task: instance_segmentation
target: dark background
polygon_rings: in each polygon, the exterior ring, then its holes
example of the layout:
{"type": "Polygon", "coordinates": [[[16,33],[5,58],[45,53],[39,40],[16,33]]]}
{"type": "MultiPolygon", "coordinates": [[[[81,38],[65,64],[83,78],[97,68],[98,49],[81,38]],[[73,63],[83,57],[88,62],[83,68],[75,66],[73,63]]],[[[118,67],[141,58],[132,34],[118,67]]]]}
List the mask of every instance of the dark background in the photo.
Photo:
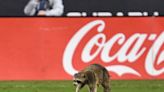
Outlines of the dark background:
{"type": "MultiPolygon", "coordinates": [[[[90,16],[92,12],[112,12],[110,13],[114,14],[118,12],[122,12],[125,13],[125,17],[127,12],[148,12],[150,17],[153,13],[153,12],[157,11],[161,14],[159,15],[162,16],[164,15],[164,0],[63,0],[64,4],[65,12],[63,16],[67,16],[65,15],[69,12],[87,12],[88,16],[90,16]]],[[[25,16],[23,12],[24,6],[27,4],[28,0],[0,0],[0,16],[25,16]]]]}

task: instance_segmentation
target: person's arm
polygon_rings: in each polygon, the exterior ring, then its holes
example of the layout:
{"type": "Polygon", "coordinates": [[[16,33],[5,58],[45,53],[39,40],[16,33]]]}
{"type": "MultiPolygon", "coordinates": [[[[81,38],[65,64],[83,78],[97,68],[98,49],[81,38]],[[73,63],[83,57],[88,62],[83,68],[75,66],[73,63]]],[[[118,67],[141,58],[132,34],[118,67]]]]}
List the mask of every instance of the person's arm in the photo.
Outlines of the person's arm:
{"type": "Polygon", "coordinates": [[[45,11],[45,15],[48,16],[61,16],[63,14],[64,10],[64,6],[62,0],[54,0],[54,5],[53,5],[51,10],[49,10],[45,11]]]}
{"type": "Polygon", "coordinates": [[[24,9],[24,13],[27,15],[32,16],[35,14],[36,10],[37,7],[39,3],[38,0],[30,0],[27,5],[26,5],[24,9]]]}

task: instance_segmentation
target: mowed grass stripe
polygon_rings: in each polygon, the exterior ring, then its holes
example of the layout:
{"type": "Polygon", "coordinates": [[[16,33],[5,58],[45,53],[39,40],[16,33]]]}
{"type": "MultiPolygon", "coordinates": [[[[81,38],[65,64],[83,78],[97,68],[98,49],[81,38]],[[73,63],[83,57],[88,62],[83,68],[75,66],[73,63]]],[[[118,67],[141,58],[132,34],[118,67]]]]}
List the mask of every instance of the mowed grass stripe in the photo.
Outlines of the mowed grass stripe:
{"type": "MultiPolygon", "coordinates": [[[[72,81],[0,81],[0,92],[75,92],[75,87],[73,86],[72,81]]],[[[112,92],[163,92],[164,90],[164,80],[112,80],[111,83],[112,88],[112,92]]],[[[88,91],[87,87],[85,87],[79,92],[88,92],[88,91]]],[[[103,92],[103,91],[102,87],[99,87],[98,90],[98,92],[103,92]]]]}

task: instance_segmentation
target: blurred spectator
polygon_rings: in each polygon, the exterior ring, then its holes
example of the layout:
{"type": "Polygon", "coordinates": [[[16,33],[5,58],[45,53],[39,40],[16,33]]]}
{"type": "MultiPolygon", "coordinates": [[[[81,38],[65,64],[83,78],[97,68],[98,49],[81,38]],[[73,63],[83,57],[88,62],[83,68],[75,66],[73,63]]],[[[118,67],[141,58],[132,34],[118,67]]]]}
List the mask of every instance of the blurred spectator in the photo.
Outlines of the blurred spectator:
{"type": "Polygon", "coordinates": [[[24,13],[29,16],[62,16],[62,15],[64,11],[63,1],[61,0],[30,0],[27,5],[26,5],[24,9],[24,13]]]}

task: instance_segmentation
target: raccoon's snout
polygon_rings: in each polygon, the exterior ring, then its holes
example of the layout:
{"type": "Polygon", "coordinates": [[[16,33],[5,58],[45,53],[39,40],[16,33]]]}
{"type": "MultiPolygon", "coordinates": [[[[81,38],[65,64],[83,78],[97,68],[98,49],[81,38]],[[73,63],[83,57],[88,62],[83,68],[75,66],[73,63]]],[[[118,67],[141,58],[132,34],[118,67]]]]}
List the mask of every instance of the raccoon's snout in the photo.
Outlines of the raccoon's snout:
{"type": "Polygon", "coordinates": [[[78,84],[83,82],[79,81],[81,80],[74,80],[74,82],[78,83],[78,84]]]}
{"type": "Polygon", "coordinates": [[[74,87],[75,86],[79,85],[77,84],[82,84],[82,82],[78,80],[73,80],[74,87]]]}

